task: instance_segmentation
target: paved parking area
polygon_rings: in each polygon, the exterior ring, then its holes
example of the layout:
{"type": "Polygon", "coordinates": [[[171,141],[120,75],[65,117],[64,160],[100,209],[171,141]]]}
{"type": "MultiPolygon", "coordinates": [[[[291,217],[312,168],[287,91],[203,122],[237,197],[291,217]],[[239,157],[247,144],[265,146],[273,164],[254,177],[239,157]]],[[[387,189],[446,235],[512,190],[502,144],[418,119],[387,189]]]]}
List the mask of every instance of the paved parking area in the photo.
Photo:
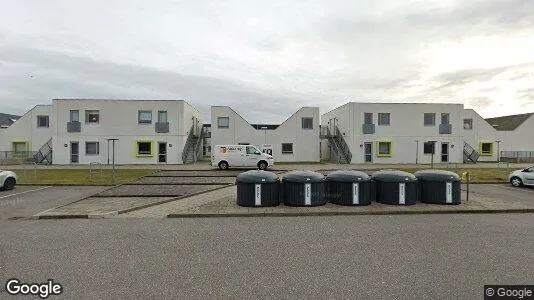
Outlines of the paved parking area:
{"type": "Polygon", "coordinates": [[[151,197],[167,196],[172,197],[178,197],[190,194],[194,194],[226,186],[224,185],[216,185],[210,184],[212,185],[123,185],[103,192],[95,195],[95,197],[134,197],[138,196],[151,197]]]}
{"type": "Polygon", "coordinates": [[[177,185],[175,184],[184,185],[201,185],[224,184],[231,184],[235,183],[235,177],[206,177],[200,176],[196,177],[190,176],[181,177],[173,176],[175,177],[152,176],[148,176],[140,179],[136,181],[129,183],[129,185],[137,184],[142,185],[155,185],[159,184],[166,185],[177,185]]]}
{"type": "Polygon", "coordinates": [[[16,186],[14,190],[6,191],[0,191],[0,219],[6,219],[16,217],[27,217],[59,206],[68,204],[109,188],[104,186],[16,186]]]}

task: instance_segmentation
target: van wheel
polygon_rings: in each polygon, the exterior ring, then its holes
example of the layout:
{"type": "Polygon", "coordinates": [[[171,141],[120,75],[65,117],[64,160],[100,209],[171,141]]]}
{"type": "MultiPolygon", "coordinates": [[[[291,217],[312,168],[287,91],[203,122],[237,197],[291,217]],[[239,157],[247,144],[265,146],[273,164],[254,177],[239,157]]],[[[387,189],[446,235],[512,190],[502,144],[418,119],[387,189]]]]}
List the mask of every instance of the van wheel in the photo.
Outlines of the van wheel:
{"type": "Polygon", "coordinates": [[[258,164],[258,169],[263,170],[265,170],[267,168],[268,164],[264,161],[260,161],[258,164]]]}
{"type": "Polygon", "coordinates": [[[220,161],[218,165],[221,170],[227,170],[229,167],[228,163],[225,161],[220,161]]]}

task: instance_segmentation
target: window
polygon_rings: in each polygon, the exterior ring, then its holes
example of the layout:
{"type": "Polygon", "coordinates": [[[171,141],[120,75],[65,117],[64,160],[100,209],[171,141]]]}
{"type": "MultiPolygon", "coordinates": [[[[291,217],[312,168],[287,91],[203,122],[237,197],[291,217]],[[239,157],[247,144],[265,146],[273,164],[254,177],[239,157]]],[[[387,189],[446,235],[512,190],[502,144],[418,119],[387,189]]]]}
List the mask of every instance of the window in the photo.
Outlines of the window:
{"type": "Polygon", "coordinates": [[[85,113],[85,123],[99,123],[99,111],[97,110],[86,110],[85,113]]]}
{"type": "Polygon", "coordinates": [[[229,128],[229,117],[219,117],[218,116],[217,121],[218,128],[229,128]]]}
{"type": "Polygon", "coordinates": [[[291,143],[282,143],[282,154],[293,154],[293,144],[291,143]]]}
{"type": "Polygon", "coordinates": [[[152,121],[152,111],[144,110],[139,110],[138,113],[138,123],[141,124],[150,124],[152,121]]]}
{"type": "Polygon", "coordinates": [[[148,141],[138,141],[137,144],[137,155],[140,156],[152,156],[152,142],[148,141]]]}
{"type": "Polygon", "coordinates": [[[99,142],[86,142],[85,145],[85,151],[86,155],[98,155],[99,153],[99,142]]]}
{"type": "Polygon", "coordinates": [[[369,124],[373,124],[373,113],[364,113],[364,124],[371,125],[369,124]]]}
{"type": "Polygon", "coordinates": [[[158,111],[158,122],[163,123],[169,122],[167,120],[167,111],[158,111]]]}
{"type": "Polygon", "coordinates": [[[424,126],[435,126],[435,113],[424,113],[424,126]]]}
{"type": "Polygon", "coordinates": [[[431,154],[435,153],[435,143],[429,142],[425,142],[424,145],[424,154],[431,154]]]}
{"type": "Polygon", "coordinates": [[[464,129],[467,130],[472,130],[473,126],[473,119],[469,118],[471,119],[464,119],[464,129]]]}
{"type": "Polygon", "coordinates": [[[390,125],[390,113],[378,113],[378,125],[390,125]]]}
{"type": "Polygon", "coordinates": [[[487,156],[492,156],[494,151],[493,148],[493,142],[481,142],[480,145],[480,155],[487,156]]]}
{"type": "Polygon", "coordinates": [[[70,122],[79,122],[79,110],[70,110],[70,122]]]}
{"type": "Polygon", "coordinates": [[[37,118],[37,127],[44,127],[48,128],[49,126],[49,116],[45,115],[38,115],[37,118]]]}
{"type": "Polygon", "coordinates": [[[313,129],[313,118],[309,117],[303,117],[302,120],[302,129],[313,129]]]}
{"type": "Polygon", "coordinates": [[[238,143],[238,145],[250,145],[250,143],[245,142],[242,142],[238,143]]]}
{"type": "Polygon", "coordinates": [[[448,113],[442,113],[441,116],[441,124],[448,124],[446,125],[450,124],[450,114],[448,113]]]}
{"type": "Polygon", "coordinates": [[[391,156],[392,154],[392,143],[388,141],[379,141],[378,143],[377,141],[378,147],[377,146],[378,150],[377,156],[382,157],[391,156]]]}
{"type": "Polygon", "coordinates": [[[28,151],[28,146],[27,142],[13,142],[12,145],[13,150],[15,153],[16,154],[20,154],[24,153],[28,151]]]}
{"type": "Polygon", "coordinates": [[[258,155],[260,154],[259,150],[252,146],[247,146],[246,149],[246,153],[249,154],[258,154],[258,155]]]}

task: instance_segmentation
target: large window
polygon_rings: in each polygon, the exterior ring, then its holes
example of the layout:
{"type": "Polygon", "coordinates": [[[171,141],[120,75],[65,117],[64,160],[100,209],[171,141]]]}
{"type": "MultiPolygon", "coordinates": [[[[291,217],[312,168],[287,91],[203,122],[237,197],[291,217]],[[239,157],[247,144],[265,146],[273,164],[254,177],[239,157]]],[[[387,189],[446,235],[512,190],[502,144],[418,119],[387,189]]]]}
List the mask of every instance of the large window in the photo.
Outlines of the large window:
{"type": "Polygon", "coordinates": [[[79,110],[70,110],[70,122],[79,122],[79,110]]]}
{"type": "Polygon", "coordinates": [[[137,155],[140,156],[152,156],[152,142],[148,141],[138,141],[137,144],[137,155]]]}
{"type": "Polygon", "coordinates": [[[480,145],[480,155],[487,156],[492,156],[494,153],[494,143],[492,142],[481,142],[480,145]]]}
{"type": "Polygon", "coordinates": [[[218,128],[229,128],[229,117],[218,117],[217,120],[217,124],[218,128]]]}
{"type": "Polygon", "coordinates": [[[282,154],[293,154],[293,144],[291,143],[282,143],[282,154]]]}
{"type": "Polygon", "coordinates": [[[450,124],[450,114],[448,113],[442,113],[441,116],[441,124],[448,124],[446,125],[450,124]]]}
{"type": "Polygon", "coordinates": [[[91,123],[95,124],[99,123],[99,111],[97,110],[86,110],[85,113],[85,123],[91,123]]]}
{"type": "Polygon", "coordinates": [[[303,117],[302,120],[302,129],[313,129],[313,118],[311,117],[303,117]]]}
{"type": "Polygon", "coordinates": [[[37,127],[44,127],[48,128],[49,126],[49,116],[45,115],[38,115],[37,118],[37,127]]]}
{"type": "Polygon", "coordinates": [[[378,151],[377,156],[382,157],[387,157],[392,155],[392,142],[388,141],[381,141],[377,142],[377,147],[378,151]]]}
{"type": "Polygon", "coordinates": [[[435,126],[435,113],[424,113],[424,126],[435,126]]]}
{"type": "Polygon", "coordinates": [[[431,154],[435,153],[435,143],[427,142],[425,142],[424,145],[424,154],[431,154]]]}
{"type": "Polygon", "coordinates": [[[390,113],[378,113],[378,124],[379,126],[390,125],[390,113]]]}
{"type": "Polygon", "coordinates": [[[168,122],[167,115],[167,111],[158,111],[158,122],[163,123],[164,123],[168,122]]]}
{"type": "Polygon", "coordinates": [[[85,145],[85,149],[86,155],[98,155],[99,153],[99,142],[86,142],[85,145]]]}
{"type": "Polygon", "coordinates": [[[373,113],[364,113],[364,124],[368,125],[373,124],[373,113]]]}
{"type": "Polygon", "coordinates": [[[257,155],[261,154],[258,149],[257,149],[253,146],[247,146],[246,149],[246,153],[249,154],[259,154],[257,155]]]}
{"type": "Polygon", "coordinates": [[[138,123],[141,124],[150,124],[152,121],[152,111],[146,110],[139,110],[138,113],[138,123]]]}
{"type": "Polygon", "coordinates": [[[470,119],[464,119],[464,129],[467,130],[472,130],[473,126],[473,119],[469,118],[470,119]]]}

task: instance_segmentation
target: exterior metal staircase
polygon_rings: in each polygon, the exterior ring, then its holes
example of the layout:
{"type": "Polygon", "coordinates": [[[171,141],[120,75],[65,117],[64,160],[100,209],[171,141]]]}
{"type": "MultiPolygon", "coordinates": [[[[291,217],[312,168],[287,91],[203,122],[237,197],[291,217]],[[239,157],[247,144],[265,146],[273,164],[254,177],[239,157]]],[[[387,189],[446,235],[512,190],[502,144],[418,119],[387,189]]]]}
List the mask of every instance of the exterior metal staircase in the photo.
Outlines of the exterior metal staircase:
{"type": "Polygon", "coordinates": [[[190,129],[188,137],[186,141],[182,155],[182,159],[184,164],[189,164],[197,162],[199,158],[202,158],[202,147],[203,139],[205,132],[203,127],[199,128],[195,128],[194,124],[190,129]]]}
{"type": "Polygon", "coordinates": [[[478,159],[480,156],[480,154],[471,146],[466,142],[464,142],[463,155],[464,160],[463,158],[464,163],[477,163],[478,159]]]}
{"type": "Polygon", "coordinates": [[[52,164],[52,139],[50,139],[33,155],[34,161],[37,164],[52,164]]]}
{"type": "Polygon", "coordinates": [[[333,150],[338,163],[343,164],[350,164],[352,157],[349,147],[341,133],[338,127],[336,126],[333,133],[331,132],[329,127],[321,127],[321,138],[329,139],[328,140],[333,150]]]}

